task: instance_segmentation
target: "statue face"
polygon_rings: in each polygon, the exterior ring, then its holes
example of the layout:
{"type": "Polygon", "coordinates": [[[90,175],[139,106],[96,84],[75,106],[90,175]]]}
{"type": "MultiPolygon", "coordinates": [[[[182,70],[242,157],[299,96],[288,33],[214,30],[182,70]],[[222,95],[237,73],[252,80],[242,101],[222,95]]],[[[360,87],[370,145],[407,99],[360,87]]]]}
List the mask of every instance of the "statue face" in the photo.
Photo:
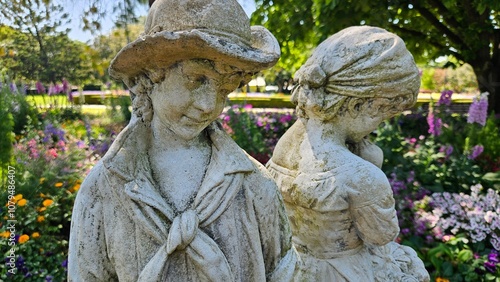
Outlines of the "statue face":
{"type": "Polygon", "coordinates": [[[213,121],[219,116],[224,107],[227,96],[230,92],[237,88],[241,80],[240,76],[232,74],[221,74],[209,61],[189,60],[178,64],[166,72],[165,77],[163,81],[155,85],[150,95],[154,112],[153,121],[169,129],[178,136],[186,140],[191,140],[197,136],[213,121]]]}

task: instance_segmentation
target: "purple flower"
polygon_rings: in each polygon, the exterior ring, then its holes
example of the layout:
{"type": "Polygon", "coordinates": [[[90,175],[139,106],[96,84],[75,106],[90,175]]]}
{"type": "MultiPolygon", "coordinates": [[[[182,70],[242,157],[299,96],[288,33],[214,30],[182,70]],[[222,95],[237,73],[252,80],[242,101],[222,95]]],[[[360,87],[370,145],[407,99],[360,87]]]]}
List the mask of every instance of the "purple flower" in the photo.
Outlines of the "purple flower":
{"type": "Polygon", "coordinates": [[[48,282],[52,282],[53,280],[53,276],[49,275],[48,274],[45,278],[45,281],[48,282]]]}
{"type": "Polygon", "coordinates": [[[90,124],[86,119],[85,122],[85,126],[87,135],[90,140],[92,133],[92,129],[90,124]]]}
{"type": "Polygon", "coordinates": [[[453,93],[453,91],[451,90],[445,90],[441,92],[441,95],[439,100],[437,103],[438,107],[440,105],[445,105],[450,106],[452,102],[451,97],[453,93]]]}
{"type": "Polygon", "coordinates": [[[62,92],[65,93],[70,93],[71,91],[69,83],[66,79],[63,79],[62,82],[62,92]]]}
{"type": "Polygon", "coordinates": [[[477,145],[473,147],[472,150],[471,154],[468,157],[468,158],[473,160],[477,158],[484,150],[484,147],[481,145],[477,145]]]}
{"type": "Polygon", "coordinates": [[[19,93],[16,85],[14,82],[11,82],[10,85],[10,89],[12,93],[19,93]]]}
{"type": "Polygon", "coordinates": [[[488,260],[491,262],[492,262],[496,264],[500,263],[500,260],[499,255],[497,251],[493,250],[488,256],[488,260]]]}
{"type": "Polygon", "coordinates": [[[61,266],[65,269],[67,269],[68,264],[68,260],[66,259],[62,261],[61,266]]]}
{"type": "Polygon", "coordinates": [[[85,143],[81,140],[80,140],[76,142],[77,148],[81,149],[85,147],[85,143]]]}
{"type": "Polygon", "coordinates": [[[471,124],[475,122],[481,124],[483,127],[486,123],[487,116],[488,102],[488,97],[487,99],[488,92],[485,92],[475,98],[469,108],[467,122],[471,124]]]}
{"type": "Polygon", "coordinates": [[[63,90],[63,86],[58,84],[55,84],[54,86],[55,94],[61,93],[63,90]]]}
{"type": "Polygon", "coordinates": [[[43,142],[46,143],[50,141],[52,137],[56,137],[58,141],[59,140],[66,141],[65,138],[65,131],[57,128],[55,127],[50,123],[48,123],[45,128],[44,131],[44,135],[43,142]]]}
{"type": "Polygon", "coordinates": [[[450,145],[448,146],[447,146],[445,151],[446,157],[446,158],[450,158],[448,157],[453,153],[454,149],[455,148],[451,145],[450,145]]]}
{"type": "Polygon", "coordinates": [[[441,135],[442,131],[442,122],[441,118],[438,118],[434,116],[434,113],[431,108],[427,117],[427,122],[429,126],[428,133],[429,133],[434,136],[438,136],[441,135]]]}
{"type": "Polygon", "coordinates": [[[48,95],[50,96],[56,94],[56,90],[54,85],[52,82],[49,86],[48,95]]]}
{"type": "Polygon", "coordinates": [[[37,93],[40,94],[45,93],[46,90],[42,83],[39,81],[37,81],[35,85],[37,90],[37,93]]]}
{"type": "Polygon", "coordinates": [[[496,264],[492,263],[493,262],[486,261],[484,264],[485,267],[489,272],[494,273],[496,272],[496,264]]]}

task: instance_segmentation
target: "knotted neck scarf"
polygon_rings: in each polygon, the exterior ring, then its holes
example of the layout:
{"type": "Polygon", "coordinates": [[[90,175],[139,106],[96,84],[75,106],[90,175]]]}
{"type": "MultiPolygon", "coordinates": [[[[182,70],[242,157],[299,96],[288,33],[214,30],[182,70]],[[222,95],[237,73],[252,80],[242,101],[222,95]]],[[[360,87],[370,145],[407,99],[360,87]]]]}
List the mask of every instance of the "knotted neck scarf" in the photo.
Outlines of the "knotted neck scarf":
{"type": "MultiPolygon", "coordinates": [[[[217,243],[201,229],[213,223],[229,206],[241,188],[245,173],[253,170],[253,166],[248,159],[243,160],[233,154],[226,152],[232,146],[237,146],[228,143],[220,133],[221,129],[213,125],[209,126],[213,143],[211,159],[204,178],[194,201],[188,209],[180,213],[176,212],[167,202],[153,183],[148,165],[147,154],[135,154],[133,178],[129,174],[123,191],[116,187],[113,191],[135,224],[161,245],[139,275],[138,282],[144,282],[161,281],[163,273],[168,269],[170,262],[169,257],[175,251],[184,251],[195,266],[199,275],[209,281],[235,281],[234,276],[227,260],[217,243]]],[[[126,135],[120,138],[121,142],[134,144],[140,147],[145,143],[135,143],[129,136],[146,133],[143,125],[134,124],[126,135]]],[[[116,156],[121,147],[127,147],[119,144],[113,150],[112,156],[116,156]]]]}
{"type": "Polygon", "coordinates": [[[169,266],[169,257],[175,250],[184,250],[201,274],[211,281],[235,281],[227,259],[216,242],[201,229],[213,223],[227,208],[240,189],[243,178],[243,173],[236,173],[229,175],[219,175],[212,177],[215,171],[207,171],[207,176],[190,209],[178,214],[164,201],[162,195],[155,189],[151,189],[152,193],[145,194],[138,192],[148,184],[137,181],[133,181],[125,185],[125,192],[129,197],[130,204],[125,205],[129,213],[137,224],[148,234],[158,242],[163,244],[141,272],[138,281],[160,281],[163,273],[169,266]],[[168,219],[172,223],[169,230],[164,219],[168,219]]]}

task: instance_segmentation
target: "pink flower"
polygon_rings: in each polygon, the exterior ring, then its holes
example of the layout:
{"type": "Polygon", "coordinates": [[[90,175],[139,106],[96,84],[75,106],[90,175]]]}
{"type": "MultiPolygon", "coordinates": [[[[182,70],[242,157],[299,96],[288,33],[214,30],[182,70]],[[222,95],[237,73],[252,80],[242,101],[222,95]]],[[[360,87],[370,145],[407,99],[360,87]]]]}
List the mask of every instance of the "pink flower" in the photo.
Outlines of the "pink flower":
{"type": "Polygon", "coordinates": [[[37,90],[37,93],[40,94],[45,93],[45,88],[41,82],[39,81],[37,81],[35,85],[37,90]]]}
{"type": "Polygon", "coordinates": [[[429,126],[428,133],[432,134],[433,136],[437,136],[441,135],[442,131],[442,122],[441,118],[438,118],[434,116],[434,113],[431,108],[427,117],[427,122],[429,126]]]}
{"type": "Polygon", "coordinates": [[[47,160],[56,159],[58,157],[57,150],[53,148],[52,148],[46,151],[46,158],[47,160]]]}

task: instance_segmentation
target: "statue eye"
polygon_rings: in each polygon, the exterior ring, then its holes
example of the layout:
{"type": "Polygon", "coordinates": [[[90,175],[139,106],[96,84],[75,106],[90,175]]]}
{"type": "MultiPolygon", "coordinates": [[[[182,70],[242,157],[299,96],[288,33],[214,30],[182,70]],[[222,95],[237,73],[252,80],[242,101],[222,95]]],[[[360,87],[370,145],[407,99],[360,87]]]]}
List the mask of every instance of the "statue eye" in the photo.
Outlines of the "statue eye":
{"type": "Polygon", "coordinates": [[[194,76],[188,76],[187,88],[191,90],[194,89],[195,89],[207,83],[208,82],[208,78],[204,75],[198,75],[194,76]]]}

